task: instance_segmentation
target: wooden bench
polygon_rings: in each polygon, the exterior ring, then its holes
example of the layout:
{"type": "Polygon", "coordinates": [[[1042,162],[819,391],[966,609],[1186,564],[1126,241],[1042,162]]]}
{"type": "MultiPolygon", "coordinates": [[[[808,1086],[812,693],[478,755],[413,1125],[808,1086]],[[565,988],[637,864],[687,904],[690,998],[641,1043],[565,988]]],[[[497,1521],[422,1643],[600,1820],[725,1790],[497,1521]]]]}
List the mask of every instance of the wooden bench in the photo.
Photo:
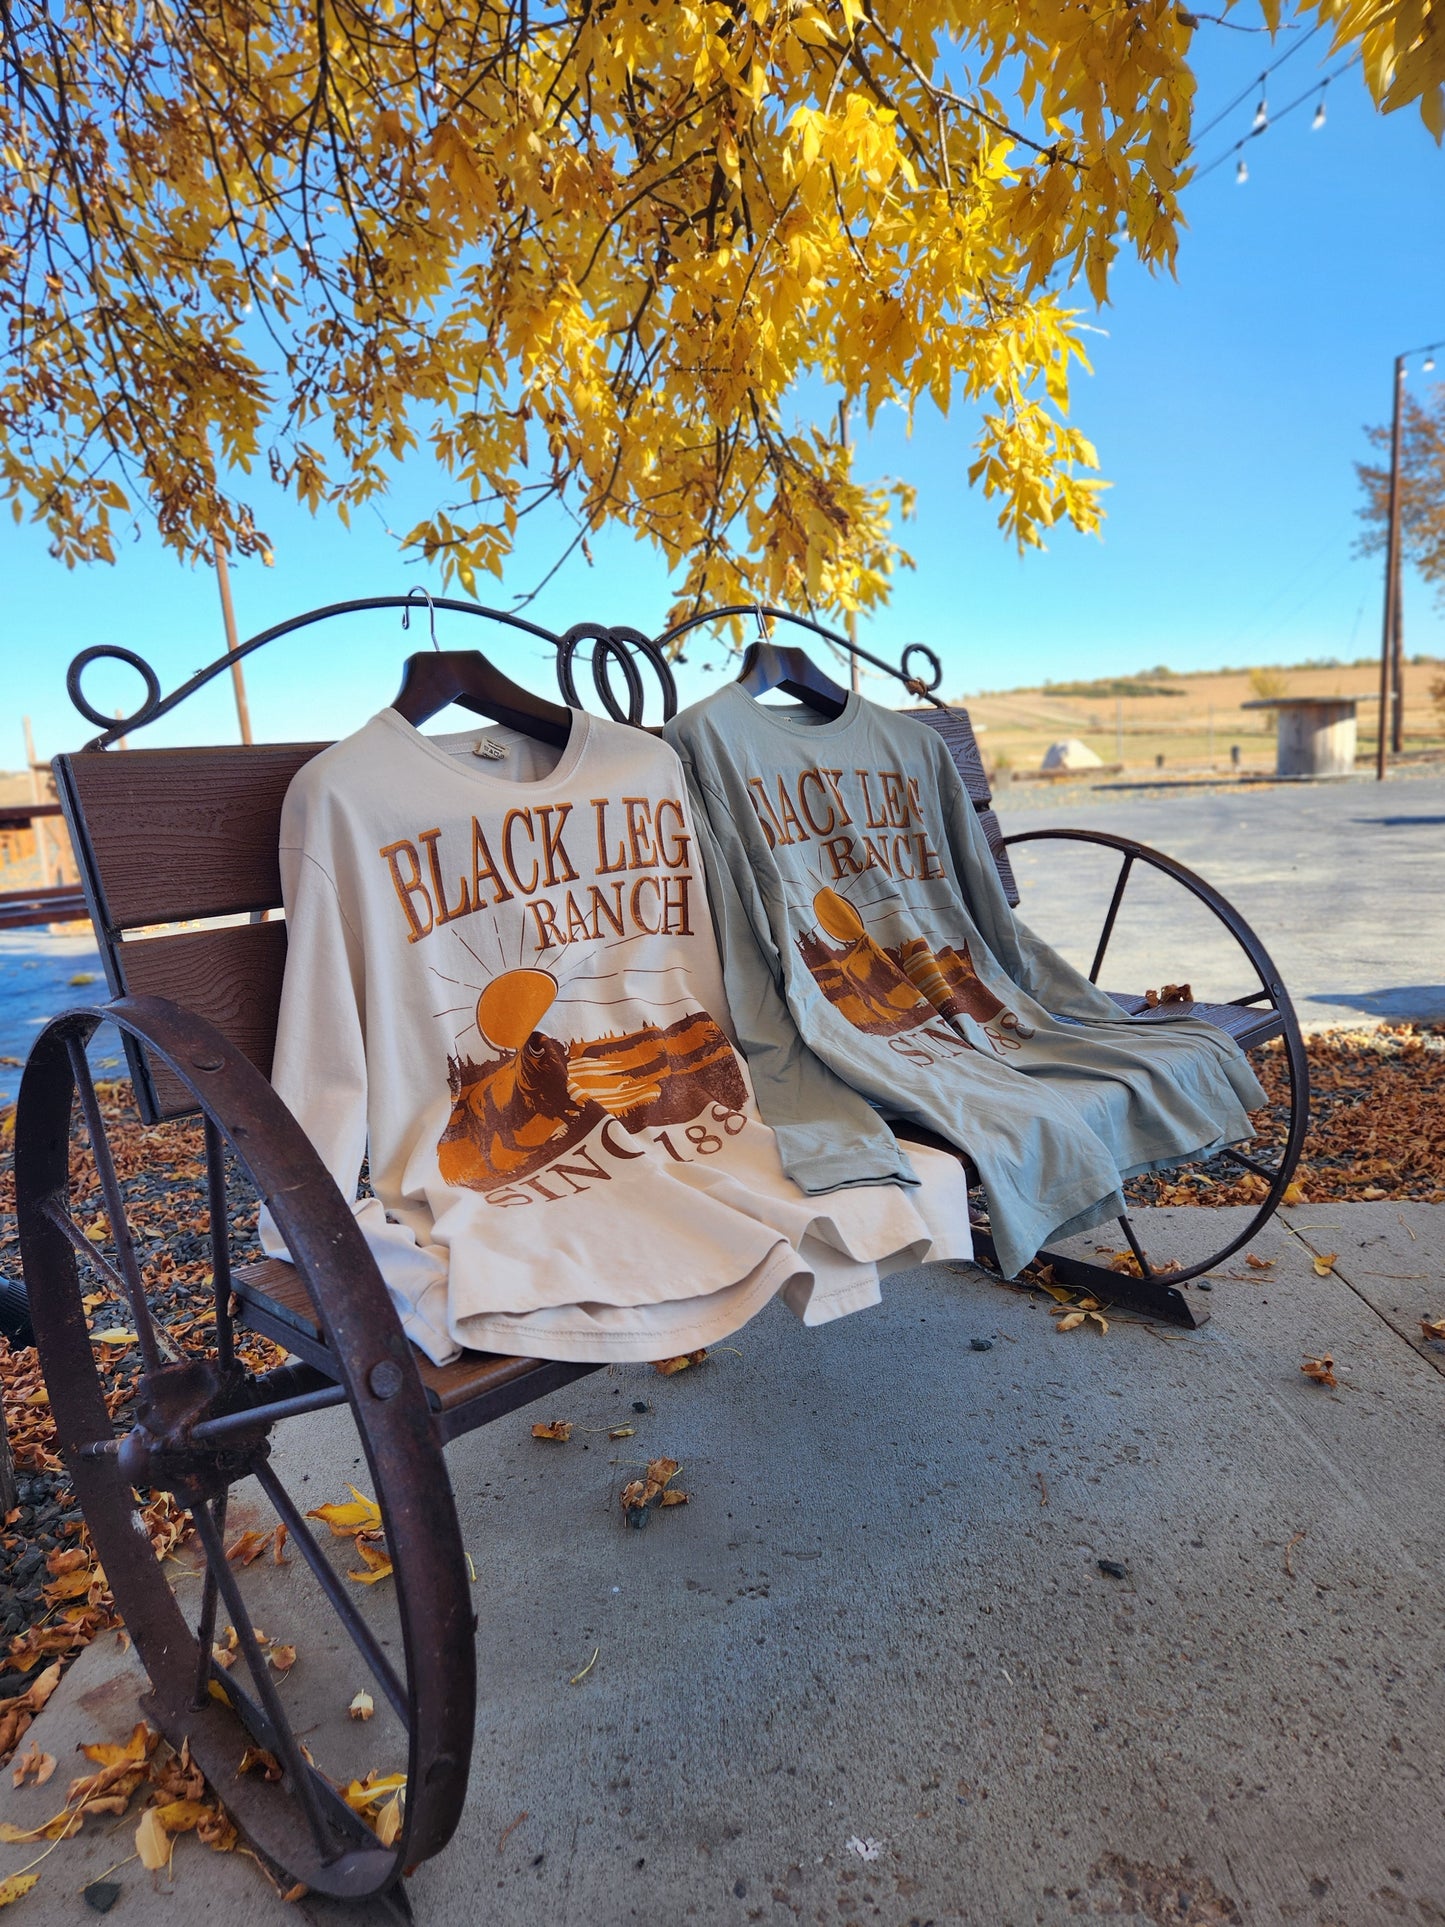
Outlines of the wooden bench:
{"type": "MultiPolygon", "coordinates": [[[[445,1443],[598,1368],[475,1353],[437,1368],[410,1346],[344,1197],[268,1082],[286,950],[277,853],[280,806],[292,777],[323,745],[83,752],[56,759],[57,780],[105,963],[110,1000],[61,1015],[40,1036],[23,1075],[17,1121],[17,1192],[25,1276],[60,1441],[99,1554],[153,1688],[148,1710],[176,1745],[183,1738],[254,1844],[292,1879],[342,1899],[377,1893],[448,1841],[462,1810],[472,1746],[475,1686],[471,1589],[442,1451],[445,1443]],[[405,1824],[385,1847],[313,1766],[249,1627],[240,1571],[224,1556],[227,1492],[247,1476],[258,1481],[350,1643],[405,1729],[408,1756],[405,1824]],[[125,1188],[86,1061],[86,1042],[101,1021],[119,1026],[143,1120],[201,1119],[209,1204],[216,1343],[179,1347],[154,1318],[144,1291],[145,1251],[128,1224],[125,1188]],[[364,1445],[396,1576],[401,1645],[384,1648],[270,1457],[269,1440],[289,1419],[346,1403],[364,1445]],[[125,1301],[143,1363],[134,1423],[119,1432],[106,1414],[82,1295],[97,1276],[125,1301]],[[168,1489],[190,1510],[205,1563],[199,1606],[177,1596],[136,1515],[132,1487],[168,1489]],[[237,1163],[271,1211],[296,1263],[231,1264],[227,1184],[237,1163]],[[112,1238],[99,1246],[73,1216],[70,1126],[79,1099],[112,1238]],[[236,1342],[240,1325],[276,1340],[288,1361],[264,1370],[245,1365],[236,1342]],[[236,1626],[245,1664],[223,1673],[211,1656],[219,1622],[236,1626]],[[281,1764],[279,1779],[235,1772],[247,1745],[263,1745],[281,1764]]],[[[1279,1200],[1303,1138],[1303,1055],[1287,997],[1259,940],[1201,879],[1129,840],[1070,830],[1003,837],[966,712],[931,708],[919,712],[946,740],[983,824],[1011,902],[1018,901],[1008,848],[1049,834],[1095,842],[1120,853],[1121,873],[1096,959],[1096,976],[1132,869],[1161,870],[1219,914],[1261,975],[1257,997],[1199,1009],[1250,1048],[1284,1037],[1296,1092],[1282,1156],[1266,1166],[1267,1196],[1234,1250],[1279,1200]]],[[[1125,1223],[1142,1275],[1131,1279],[1063,1254],[1044,1254],[1055,1279],[1187,1324],[1200,1322],[1186,1288],[1203,1264],[1161,1275],[1125,1223]]]]}

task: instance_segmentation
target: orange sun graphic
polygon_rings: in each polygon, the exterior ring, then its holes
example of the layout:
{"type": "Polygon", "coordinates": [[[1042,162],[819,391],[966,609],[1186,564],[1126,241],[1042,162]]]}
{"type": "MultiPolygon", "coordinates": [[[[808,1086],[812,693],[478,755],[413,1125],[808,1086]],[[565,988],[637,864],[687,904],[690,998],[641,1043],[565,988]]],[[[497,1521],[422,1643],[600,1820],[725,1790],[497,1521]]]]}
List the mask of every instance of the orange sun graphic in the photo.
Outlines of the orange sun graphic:
{"type": "Polygon", "coordinates": [[[548,972],[522,966],[507,972],[490,983],[477,999],[476,1024],[484,1038],[501,1050],[515,1051],[521,1048],[549,1010],[558,993],[557,983],[548,972]]]}

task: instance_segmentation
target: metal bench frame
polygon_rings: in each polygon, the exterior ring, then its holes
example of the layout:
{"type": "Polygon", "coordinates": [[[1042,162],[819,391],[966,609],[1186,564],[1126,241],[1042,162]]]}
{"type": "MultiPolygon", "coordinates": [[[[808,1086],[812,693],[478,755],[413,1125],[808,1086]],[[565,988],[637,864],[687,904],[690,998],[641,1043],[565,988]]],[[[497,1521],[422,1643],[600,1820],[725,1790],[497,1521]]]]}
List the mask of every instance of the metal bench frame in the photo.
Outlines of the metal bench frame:
{"type": "MultiPolygon", "coordinates": [[[[103,733],[54,765],[112,995],[58,1016],[37,1040],[22,1078],[16,1129],[17,1202],[26,1284],[60,1443],[98,1552],[152,1685],[147,1708],[169,1739],[190,1749],[254,1845],[293,1881],[353,1901],[385,1890],[451,1838],[466,1794],[475,1712],[474,1622],[464,1553],[442,1449],[447,1442],[599,1368],[471,1353],[439,1369],[411,1347],[346,1201],[268,1080],[285,954],[276,847],[280,805],[293,774],[322,744],[105,753],[112,743],[166,714],[237,658],[228,653],[165,699],[149,666],[133,653],[103,646],[78,656],[67,678],[73,701],[103,733]],[[246,1476],[257,1478],[339,1623],[408,1730],[407,1802],[401,1834],[386,1848],[308,1761],[259,1650],[224,1542],[228,1490],[246,1476]],[[142,1120],[203,1119],[215,1302],[215,1347],[183,1353],[156,1324],[85,1048],[99,1023],[119,1027],[142,1120]],[[269,1434],[289,1417],[350,1405],[392,1553],[404,1652],[400,1669],[380,1646],[269,1460],[269,1434]],[[127,1306],[143,1359],[134,1424],[118,1436],[102,1398],[82,1296],[81,1259],[127,1306]],[[198,1631],[193,1632],[135,1512],[133,1488],[168,1489],[190,1511],[206,1564],[198,1631]],[[269,1207],[296,1262],[232,1266],[227,1213],[228,1156],[269,1207]],[[114,724],[85,701],[79,683],[87,663],[106,656],[130,662],[147,683],[142,709],[114,724]],[[85,1234],[71,1211],[71,1126],[79,1102],[112,1235],[104,1249],[85,1234]],[[236,1355],[236,1326],[259,1330],[290,1354],[285,1365],[255,1374],[236,1355]],[[214,1665],[211,1643],[221,1611],[236,1626],[250,1684],[214,1665]],[[237,1759],[253,1743],[277,1755],[282,1777],[236,1776],[237,1759]],[[163,929],[194,919],[227,919],[196,930],[163,929]]],[[[1278,1204],[1297,1161],[1307,1122],[1307,1063],[1290,1002],[1264,946],[1228,903],[1192,872],[1131,840],[1071,829],[1002,836],[967,715],[938,701],[939,660],[914,644],[896,666],[858,648],[857,655],[905,683],[947,742],[983,824],[1011,902],[1018,901],[1007,848],[1053,836],[1111,847],[1123,860],[1090,975],[1097,980],[1130,876],[1141,865],[1163,872],[1215,913],[1259,972],[1259,992],[1232,1005],[1196,1007],[1250,1049],[1282,1038],[1290,1073],[1290,1117],[1278,1163],[1227,1154],[1266,1181],[1266,1194],[1244,1231],[1207,1260],[1165,1274],[1121,1220],[1143,1275],[1132,1277],[1047,1251],[1055,1279],[1152,1316],[1196,1326],[1206,1316],[1187,1284],[1248,1240],[1278,1204]]],[[[667,655],[691,628],[753,609],[710,611],[653,640],[628,629],[581,623],[562,636],[471,603],[438,601],[435,607],[504,622],[554,646],[563,699],[578,706],[574,662],[588,644],[596,694],[613,719],[642,726],[645,663],[661,682],[665,717],[677,706],[667,655]]],[[[329,616],[411,605],[413,598],[385,597],[334,605],[274,627],[242,645],[239,656],[329,616]]],[[[857,647],[807,619],[767,609],[762,616],[798,622],[843,651],[857,647]]],[[[986,1259],[993,1249],[981,1215],[974,1244],[986,1259]]]]}

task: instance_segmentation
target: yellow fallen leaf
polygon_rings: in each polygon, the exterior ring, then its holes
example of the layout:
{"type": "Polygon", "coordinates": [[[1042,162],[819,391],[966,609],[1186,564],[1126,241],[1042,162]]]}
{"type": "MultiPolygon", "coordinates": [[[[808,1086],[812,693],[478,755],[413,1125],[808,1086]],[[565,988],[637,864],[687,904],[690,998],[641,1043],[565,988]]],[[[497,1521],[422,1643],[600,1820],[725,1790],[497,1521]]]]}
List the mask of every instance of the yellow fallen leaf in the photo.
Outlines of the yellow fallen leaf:
{"type": "Polygon", "coordinates": [[[36,1885],[40,1877],[38,1873],[30,1872],[23,1872],[6,1877],[0,1884],[0,1906],[6,1906],[20,1899],[36,1885]]]}
{"type": "Polygon", "coordinates": [[[26,1407],[47,1407],[50,1403],[50,1395],[47,1389],[40,1388],[26,1397],[22,1402],[26,1407]]]}
{"type": "Polygon", "coordinates": [[[172,1834],[195,1830],[203,1822],[213,1816],[215,1810],[209,1802],[197,1799],[176,1799],[159,1805],[151,1809],[166,1832],[172,1834]]]}
{"type": "Polygon", "coordinates": [[[350,1486],[355,1504],[341,1502],[324,1505],[308,1512],[307,1516],[320,1518],[329,1526],[335,1536],[355,1536],[359,1532],[380,1530],[382,1525],[381,1511],[377,1503],[361,1494],[354,1486],[350,1486]]]}
{"type": "Polygon", "coordinates": [[[237,1768],[237,1776],[258,1770],[268,1782],[279,1782],[283,1776],[283,1769],[273,1753],[256,1745],[245,1748],[237,1768]]]}
{"type": "Polygon", "coordinates": [[[213,1678],[206,1683],[209,1696],[224,1705],[229,1707],[233,1705],[233,1701],[220,1682],[213,1678]]]}
{"type": "Polygon", "coordinates": [[[354,1545],[366,1569],[362,1571],[348,1570],[348,1577],[357,1582],[370,1585],[391,1576],[393,1568],[390,1556],[384,1547],[358,1536],[354,1545]]]}
{"type": "Polygon", "coordinates": [[[1316,1358],[1307,1358],[1302,1362],[1300,1370],[1313,1381],[1334,1387],[1338,1382],[1334,1370],[1334,1362],[1331,1354],[1326,1354],[1316,1358]]]}
{"type": "Polygon", "coordinates": [[[1060,1333],[1075,1329],[1083,1325],[1086,1321],[1086,1314],[1079,1310],[1072,1310],[1061,1316],[1054,1329],[1060,1333]]]}
{"type": "Polygon", "coordinates": [[[373,1808],[380,1806],[398,1792],[404,1793],[407,1782],[404,1772],[383,1776],[370,1772],[361,1780],[353,1780],[342,1795],[346,1805],[369,1820],[373,1808]]]}
{"type": "Polygon", "coordinates": [[[349,1716],[355,1720],[368,1721],[374,1714],[374,1701],[371,1695],[364,1690],[359,1690],[353,1698],[348,1707],[349,1716]]]}
{"type": "Polygon", "coordinates": [[[1301,1183],[1293,1180],[1286,1188],[1283,1195],[1282,1202],[1285,1206],[1301,1204],[1306,1201],[1301,1183]]]}
{"type": "Polygon", "coordinates": [[[172,1849],[170,1837],[158,1816],[160,1810],[150,1807],[142,1815],[136,1829],[135,1838],[136,1853],[147,1871],[156,1872],[169,1865],[172,1849]]]}
{"type": "Polygon", "coordinates": [[[544,1423],[534,1423],[531,1428],[531,1434],[535,1439],[559,1442],[569,1442],[573,1428],[571,1422],[558,1420],[544,1423]]]}
{"type": "Polygon", "coordinates": [[[659,1503],[661,1507],[670,1507],[690,1503],[690,1494],[679,1490],[669,1489],[662,1492],[659,1503]]]}
{"type": "Polygon", "coordinates": [[[1321,1276],[1327,1276],[1332,1273],[1338,1253],[1331,1252],[1329,1253],[1316,1255],[1313,1260],[1313,1267],[1316,1273],[1321,1276]]]}
{"type": "Polygon", "coordinates": [[[383,1846],[391,1846],[400,1832],[403,1820],[403,1793],[398,1790],[377,1814],[374,1824],[378,1839],[383,1846]]]}
{"type": "Polygon", "coordinates": [[[102,1767],[128,1767],[143,1764],[155,1749],[159,1736],[151,1730],[145,1722],[137,1722],[129,1739],[125,1744],[95,1743],[82,1744],[79,1749],[89,1760],[102,1767]]]}
{"type": "Polygon", "coordinates": [[[1259,1258],[1254,1253],[1246,1254],[1245,1261],[1250,1268],[1262,1271],[1273,1268],[1276,1260],[1259,1258]]]}
{"type": "Polygon", "coordinates": [[[1436,1319],[1422,1318],[1421,1323],[1422,1335],[1428,1340],[1445,1340],[1445,1314],[1436,1319]]]}
{"type": "Polygon", "coordinates": [[[276,1644],[271,1647],[267,1655],[268,1664],[279,1674],[286,1675],[295,1665],[297,1658],[297,1650],[294,1645],[284,1644],[276,1644]]]}
{"type": "Polygon", "coordinates": [[[280,1523],[275,1527],[271,1558],[274,1564],[279,1565],[291,1562],[288,1554],[284,1551],[288,1534],[288,1526],[284,1523],[280,1523]]]}
{"type": "Polygon", "coordinates": [[[687,1354],[668,1358],[654,1363],[654,1369],[663,1376],[671,1376],[686,1369],[690,1366],[700,1364],[707,1356],[706,1347],[687,1354]]]}
{"type": "Polygon", "coordinates": [[[94,1342],[112,1345],[128,1345],[137,1342],[136,1332],[123,1327],[110,1327],[93,1335],[94,1342]]]}
{"type": "Polygon", "coordinates": [[[636,1435],[636,1428],[631,1425],[621,1425],[608,1430],[608,1438],[612,1440],[618,1440],[636,1435]]]}

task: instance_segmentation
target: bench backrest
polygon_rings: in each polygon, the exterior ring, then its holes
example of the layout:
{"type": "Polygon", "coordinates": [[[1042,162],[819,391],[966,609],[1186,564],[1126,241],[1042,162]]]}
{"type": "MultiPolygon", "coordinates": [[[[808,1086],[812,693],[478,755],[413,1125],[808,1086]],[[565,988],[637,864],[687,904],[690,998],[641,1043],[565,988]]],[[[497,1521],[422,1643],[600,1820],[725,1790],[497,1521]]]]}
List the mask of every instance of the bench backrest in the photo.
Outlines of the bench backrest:
{"type": "MultiPolygon", "coordinates": [[[[305,744],[84,752],[55,758],[53,765],[112,995],[163,995],[206,1018],[266,1075],[271,1069],[286,948],[277,848],[282,801],[294,774],[326,744],[305,744]]],[[[1011,903],[1018,898],[967,712],[930,710],[910,712],[940,730],[985,827],[1011,903]]],[[[127,1040],[127,1054],[141,1116],[149,1123],[190,1114],[197,1108],[180,1082],[127,1040]]]]}

